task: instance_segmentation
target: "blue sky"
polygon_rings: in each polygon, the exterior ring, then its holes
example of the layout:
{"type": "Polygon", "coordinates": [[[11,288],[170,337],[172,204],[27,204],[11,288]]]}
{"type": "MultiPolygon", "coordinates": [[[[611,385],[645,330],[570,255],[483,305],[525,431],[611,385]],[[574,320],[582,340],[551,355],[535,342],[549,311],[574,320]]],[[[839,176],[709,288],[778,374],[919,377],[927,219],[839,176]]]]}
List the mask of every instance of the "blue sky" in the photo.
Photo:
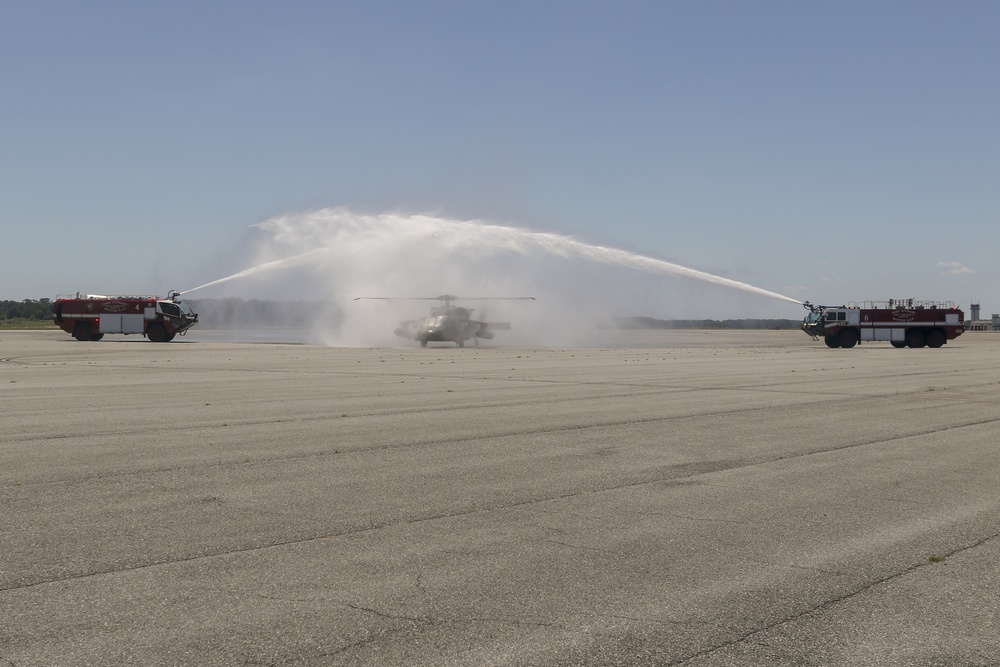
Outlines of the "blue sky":
{"type": "MultiPolygon", "coordinates": [[[[247,267],[246,240],[250,226],[281,215],[339,206],[367,213],[399,212],[486,221],[564,235],[673,262],[794,297],[826,303],[907,297],[982,303],[984,313],[1000,312],[1000,276],[996,267],[1000,222],[1000,2],[246,2],[39,2],[0,1],[0,213],[5,249],[0,267],[0,299],[43,298],[71,292],[163,292],[191,287],[247,267]]],[[[799,317],[802,309],[776,300],[754,315],[799,317]]]]}

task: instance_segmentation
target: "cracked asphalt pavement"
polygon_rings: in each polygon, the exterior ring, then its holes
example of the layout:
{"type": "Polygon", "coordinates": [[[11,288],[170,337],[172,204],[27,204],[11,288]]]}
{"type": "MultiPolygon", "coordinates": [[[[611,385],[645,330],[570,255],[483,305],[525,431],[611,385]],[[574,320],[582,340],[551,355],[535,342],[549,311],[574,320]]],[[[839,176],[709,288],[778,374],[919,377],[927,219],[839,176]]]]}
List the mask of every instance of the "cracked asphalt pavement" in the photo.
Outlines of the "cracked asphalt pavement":
{"type": "Polygon", "coordinates": [[[796,331],[688,332],[609,332],[603,348],[543,349],[502,347],[365,349],[218,342],[198,332],[166,345],[126,336],[81,344],[59,332],[0,332],[0,666],[107,665],[473,666],[1000,665],[1000,335],[970,332],[941,349],[895,349],[882,343],[832,350],[796,331]]]}

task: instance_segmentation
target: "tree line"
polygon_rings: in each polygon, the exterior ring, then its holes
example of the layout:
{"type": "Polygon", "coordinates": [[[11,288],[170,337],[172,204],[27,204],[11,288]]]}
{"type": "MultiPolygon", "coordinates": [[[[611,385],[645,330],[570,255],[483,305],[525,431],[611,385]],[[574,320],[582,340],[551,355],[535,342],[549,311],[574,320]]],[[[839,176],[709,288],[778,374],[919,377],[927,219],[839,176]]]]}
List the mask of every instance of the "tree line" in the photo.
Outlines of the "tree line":
{"type": "Polygon", "coordinates": [[[0,301],[0,321],[20,319],[27,320],[52,320],[52,301],[47,298],[38,300],[26,299],[22,301],[14,301],[10,300],[0,301]]]}
{"type": "MultiPolygon", "coordinates": [[[[340,313],[330,304],[321,304],[302,302],[279,302],[230,298],[226,299],[205,299],[189,302],[199,314],[203,324],[212,325],[265,324],[287,326],[302,326],[320,316],[326,319],[339,319],[340,313]]],[[[616,325],[623,329],[666,329],[671,328],[720,329],[797,329],[801,323],[795,320],[771,319],[743,320],[662,320],[646,317],[615,318],[616,325]]],[[[0,301],[0,321],[15,320],[32,320],[43,321],[52,319],[52,301],[47,298],[37,300],[27,299],[20,301],[0,301]]]]}

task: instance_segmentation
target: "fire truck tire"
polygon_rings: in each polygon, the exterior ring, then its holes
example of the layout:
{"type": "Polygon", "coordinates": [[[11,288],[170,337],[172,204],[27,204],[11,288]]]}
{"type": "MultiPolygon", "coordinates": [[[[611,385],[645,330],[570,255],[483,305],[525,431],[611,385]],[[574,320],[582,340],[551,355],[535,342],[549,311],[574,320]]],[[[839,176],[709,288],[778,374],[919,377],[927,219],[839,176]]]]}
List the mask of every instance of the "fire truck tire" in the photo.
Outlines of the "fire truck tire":
{"type": "Polygon", "coordinates": [[[84,322],[77,322],[73,331],[73,337],[79,341],[87,341],[91,340],[91,328],[89,324],[84,322]]]}
{"type": "Polygon", "coordinates": [[[166,330],[161,324],[153,323],[148,326],[146,334],[148,339],[153,342],[167,342],[169,339],[166,330]]]}
{"type": "Polygon", "coordinates": [[[906,332],[906,343],[909,348],[920,348],[925,347],[926,343],[924,332],[918,329],[911,329],[906,332]]]}
{"type": "Polygon", "coordinates": [[[891,345],[895,348],[905,348],[907,344],[906,343],[905,341],[897,341],[893,340],[895,341],[891,341],[891,345]]]}
{"type": "Polygon", "coordinates": [[[104,333],[98,333],[96,334],[91,334],[89,340],[94,342],[102,340],[104,336],[104,333]]]}
{"type": "Polygon", "coordinates": [[[853,348],[859,341],[859,336],[857,331],[853,329],[843,329],[838,336],[840,347],[845,348],[853,348]]]}
{"type": "Polygon", "coordinates": [[[836,348],[841,347],[837,336],[825,336],[824,341],[827,346],[831,348],[836,348]]]}
{"type": "Polygon", "coordinates": [[[946,342],[946,335],[941,329],[933,329],[926,334],[926,342],[929,348],[941,348],[946,342]]]}

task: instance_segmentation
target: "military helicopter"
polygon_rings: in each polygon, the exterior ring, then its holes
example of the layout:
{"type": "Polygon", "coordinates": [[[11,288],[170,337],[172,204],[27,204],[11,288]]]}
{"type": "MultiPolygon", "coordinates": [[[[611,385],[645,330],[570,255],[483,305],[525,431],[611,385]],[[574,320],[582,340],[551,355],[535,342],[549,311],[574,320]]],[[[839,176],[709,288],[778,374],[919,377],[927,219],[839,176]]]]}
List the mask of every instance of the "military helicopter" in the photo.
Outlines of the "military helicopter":
{"type": "Polygon", "coordinates": [[[457,300],[535,300],[535,297],[498,297],[462,298],[452,295],[447,294],[435,297],[392,298],[388,297],[356,297],[355,300],[438,300],[440,305],[432,307],[428,316],[421,318],[401,322],[394,332],[398,336],[419,341],[422,347],[426,347],[429,342],[454,342],[460,347],[464,347],[467,340],[472,339],[477,346],[480,339],[489,340],[493,338],[495,331],[510,330],[510,324],[506,322],[491,322],[472,320],[473,309],[455,305],[457,300]]]}

